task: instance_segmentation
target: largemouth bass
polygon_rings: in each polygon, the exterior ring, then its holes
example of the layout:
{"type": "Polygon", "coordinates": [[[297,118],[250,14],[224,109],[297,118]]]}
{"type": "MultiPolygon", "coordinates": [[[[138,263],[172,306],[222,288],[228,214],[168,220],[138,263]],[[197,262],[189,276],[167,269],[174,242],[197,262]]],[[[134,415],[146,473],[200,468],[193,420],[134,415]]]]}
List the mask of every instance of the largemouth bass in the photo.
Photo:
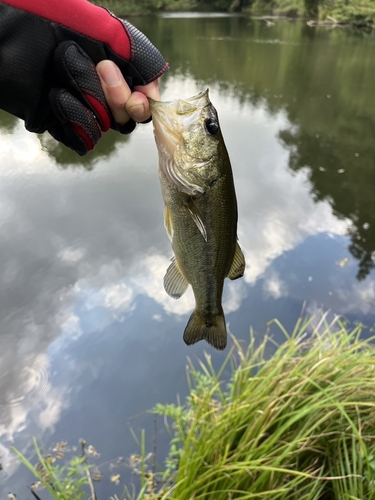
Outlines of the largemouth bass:
{"type": "Polygon", "coordinates": [[[222,305],[222,294],[225,277],[235,280],[244,274],[245,260],[237,241],[237,205],[231,165],[221,132],[216,110],[211,103],[207,89],[197,95],[188,99],[169,102],[150,101],[155,136],[159,157],[158,169],[165,209],[164,217],[165,227],[172,244],[174,256],[164,278],[164,288],[169,295],[176,299],[180,298],[190,284],[193,289],[196,305],[185,329],[183,338],[186,344],[190,345],[204,339],[215,348],[221,350],[226,347],[227,339],[226,325],[222,305]]]}

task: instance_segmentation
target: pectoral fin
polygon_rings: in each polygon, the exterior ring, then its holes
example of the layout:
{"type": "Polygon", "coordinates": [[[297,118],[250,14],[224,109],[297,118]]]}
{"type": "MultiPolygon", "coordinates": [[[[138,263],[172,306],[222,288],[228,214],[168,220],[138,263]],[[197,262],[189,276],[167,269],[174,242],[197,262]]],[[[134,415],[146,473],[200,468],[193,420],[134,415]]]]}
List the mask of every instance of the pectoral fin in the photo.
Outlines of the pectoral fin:
{"type": "Polygon", "coordinates": [[[243,276],[245,268],[245,259],[241,249],[237,241],[236,243],[236,248],[234,258],[229,272],[227,276],[229,279],[234,280],[239,278],[243,276]]]}
{"type": "Polygon", "coordinates": [[[174,256],[170,265],[167,269],[164,279],[164,286],[165,290],[172,298],[177,299],[181,297],[185,292],[188,287],[188,282],[182,274],[179,268],[174,256]]]}
{"type": "Polygon", "coordinates": [[[207,234],[206,229],[198,209],[195,203],[194,202],[193,198],[190,198],[190,199],[186,206],[193,220],[200,232],[206,242],[207,242],[207,234]]]}
{"type": "Polygon", "coordinates": [[[172,221],[170,213],[170,211],[167,205],[165,205],[164,208],[164,225],[168,235],[168,236],[171,242],[172,241],[173,235],[173,228],[172,221]]]}

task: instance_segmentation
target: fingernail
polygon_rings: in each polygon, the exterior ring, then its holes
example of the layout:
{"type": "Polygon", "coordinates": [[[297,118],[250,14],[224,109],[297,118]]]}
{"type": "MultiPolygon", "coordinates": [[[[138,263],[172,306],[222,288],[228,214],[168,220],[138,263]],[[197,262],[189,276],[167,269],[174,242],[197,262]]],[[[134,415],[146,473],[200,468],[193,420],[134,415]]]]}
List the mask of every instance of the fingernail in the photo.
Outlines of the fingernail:
{"type": "Polygon", "coordinates": [[[130,107],[128,110],[129,113],[135,121],[139,121],[144,119],[145,115],[145,110],[144,106],[140,104],[141,105],[135,105],[130,107]]]}
{"type": "Polygon", "coordinates": [[[119,69],[110,61],[105,61],[103,62],[102,62],[98,69],[100,76],[106,85],[114,86],[120,79],[119,69]]]}

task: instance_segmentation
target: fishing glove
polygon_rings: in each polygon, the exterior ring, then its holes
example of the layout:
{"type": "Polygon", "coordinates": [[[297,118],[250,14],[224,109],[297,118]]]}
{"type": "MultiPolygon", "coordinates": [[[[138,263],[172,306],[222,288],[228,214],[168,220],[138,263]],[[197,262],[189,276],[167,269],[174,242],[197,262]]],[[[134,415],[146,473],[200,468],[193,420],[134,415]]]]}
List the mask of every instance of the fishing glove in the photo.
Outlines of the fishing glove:
{"type": "Polygon", "coordinates": [[[84,0],[0,0],[0,108],[24,120],[26,129],[32,132],[41,133],[47,131],[55,138],[81,155],[85,154],[95,146],[102,134],[110,128],[129,134],[136,124],[131,120],[121,127],[115,123],[105,99],[95,66],[101,60],[110,59],[117,64],[131,89],[135,86],[150,83],[167,71],[168,65],[160,53],[142,33],[126,21],[120,20],[104,8],[96,6],[84,0]]]}

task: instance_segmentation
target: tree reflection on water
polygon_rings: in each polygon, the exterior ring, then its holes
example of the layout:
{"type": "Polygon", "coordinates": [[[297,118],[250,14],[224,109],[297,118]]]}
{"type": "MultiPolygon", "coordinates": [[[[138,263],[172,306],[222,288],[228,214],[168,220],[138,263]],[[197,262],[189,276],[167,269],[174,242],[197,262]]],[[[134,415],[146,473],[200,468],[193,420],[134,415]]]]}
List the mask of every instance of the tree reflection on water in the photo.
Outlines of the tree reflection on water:
{"type": "Polygon", "coordinates": [[[140,28],[149,29],[148,34],[166,54],[173,71],[192,76],[204,86],[218,84],[223,92],[235,95],[239,103],[249,101],[254,105],[263,104],[271,115],[284,109],[291,126],[279,134],[280,141],[290,153],[289,166],[293,171],[308,169],[314,200],[328,200],[336,216],[341,219],[348,218],[352,221],[350,252],[359,262],[357,280],[363,280],[375,266],[375,211],[374,207],[375,171],[375,144],[374,137],[375,123],[373,83],[375,79],[375,33],[339,28],[334,30],[324,27],[309,27],[305,23],[281,20],[270,28],[263,21],[244,17],[231,17],[220,19],[177,19],[173,23],[161,18],[149,28],[142,20],[136,21],[140,28]]]}

